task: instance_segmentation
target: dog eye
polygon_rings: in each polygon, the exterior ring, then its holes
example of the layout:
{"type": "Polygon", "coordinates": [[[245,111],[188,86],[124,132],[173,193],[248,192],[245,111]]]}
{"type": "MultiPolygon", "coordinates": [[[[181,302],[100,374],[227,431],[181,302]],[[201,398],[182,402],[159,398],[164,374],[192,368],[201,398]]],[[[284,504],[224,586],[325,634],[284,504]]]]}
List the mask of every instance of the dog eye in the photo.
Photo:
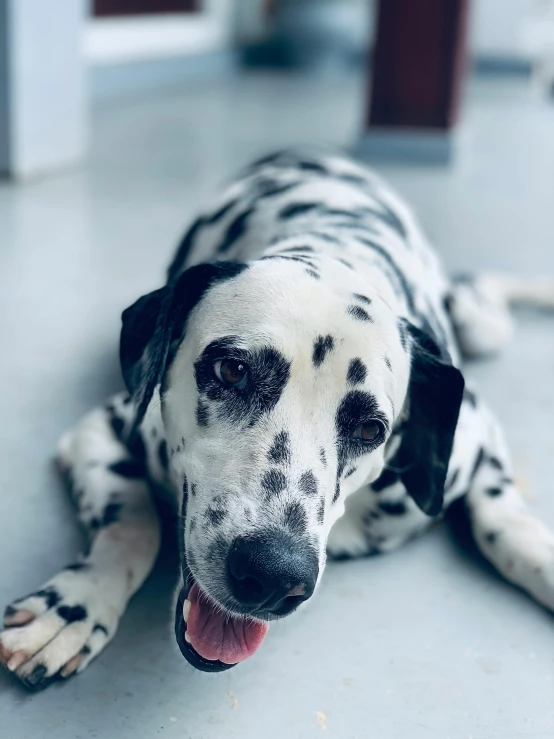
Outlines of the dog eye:
{"type": "Polygon", "coordinates": [[[376,442],[380,437],[382,433],[382,424],[378,421],[370,421],[360,425],[352,431],[351,436],[354,439],[368,445],[376,442]]]}
{"type": "Polygon", "coordinates": [[[248,379],[248,368],[246,364],[238,360],[230,359],[223,359],[217,361],[214,365],[214,372],[217,378],[224,386],[233,388],[242,389],[246,386],[248,379]]]}

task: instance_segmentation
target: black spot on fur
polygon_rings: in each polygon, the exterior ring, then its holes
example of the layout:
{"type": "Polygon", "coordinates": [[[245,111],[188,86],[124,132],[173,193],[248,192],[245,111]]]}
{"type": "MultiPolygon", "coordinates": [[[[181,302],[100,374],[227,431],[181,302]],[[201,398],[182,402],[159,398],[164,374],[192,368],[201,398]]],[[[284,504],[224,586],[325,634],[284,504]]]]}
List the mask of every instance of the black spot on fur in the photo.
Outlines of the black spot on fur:
{"type": "Polygon", "coordinates": [[[110,465],[108,468],[111,472],[124,478],[135,479],[144,477],[145,473],[144,465],[142,463],[129,459],[124,459],[110,465]]]}
{"type": "Polygon", "coordinates": [[[389,370],[392,370],[392,366],[389,358],[385,356],[384,361],[386,365],[389,370]]]}
{"type": "Polygon", "coordinates": [[[354,467],[352,468],[346,472],[345,476],[345,479],[349,477],[355,473],[357,469],[358,468],[354,467]]]}
{"type": "Polygon", "coordinates": [[[329,243],[340,244],[340,240],[337,237],[327,233],[316,231],[311,231],[306,235],[310,235],[320,239],[329,243]]]}
{"type": "Polygon", "coordinates": [[[470,481],[472,481],[483,463],[485,459],[485,455],[484,448],[480,447],[472,469],[470,476],[470,481]]]}
{"type": "Polygon", "coordinates": [[[200,400],[198,400],[196,411],[196,418],[198,426],[203,427],[207,427],[209,422],[209,409],[208,405],[200,400]]]}
{"type": "Polygon", "coordinates": [[[260,198],[266,198],[273,197],[288,191],[298,186],[299,182],[291,182],[283,184],[280,184],[274,181],[268,180],[263,180],[256,183],[259,191],[258,196],[260,198]]]}
{"type": "Polygon", "coordinates": [[[167,470],[169,462],[167,444],[166,440],[162,440],[158,447],[158,457],[160,465],[163,470],[167,470]]]}
{"type": "Polygon", "coordinates": [[[363,383],[365,381],[367,373],[367,369],[365,365],[360,358],[355,358],[350,361],[347,374],[347,380],[349,383],[354,385],[363,383]]]}
{"type": "Polygon", "coordinates": [[[488,460],[489,464],[494,468],[498,470],[503,470],[503,466],[501,462],[498,458],[492,456],[488,458],[488,460]]]}
{"type": "Polygon", "coordinates": [[[10,605],[8,605],[4,610],[4,619],[9,618],[16,614],[19,610],[10,605]]]}
{"type": "Polygon", "coordinates": [[[359,220],[359,215],[356,211],[352,210],[347,210],[336,208],[329,208],[325,206],[322,206],[321,209],[322,214],[327,217],[359,220]]]}
{"type": "Polygon", "coordinates": [[[65,567],[65,570],[74,571],[80,571],[88,569],[91,566],[87,563],[81,562],[82,563],[77,563],[71,564],[65,567]]]}
{"type": "Polygon", "coordinates": [[[297,252],[302,253],[315,253],[315,249],[313,247],[309,246],[295,246],[284,249],[283,252],[288,253],[288,252],[295,253],[297,252]]]}
{"type": "Polygon", "coordinates": [[[309,267],[314,270],[317,270],[317,266],[309,259],[304,255],[298,254],[294,255],[290,254],[280,253],[275,255],[264,256],[260,258],[260,261],[269,260],[276,260],[276,259],[289,261],[296,262],[305,266],[309,267]]]}
{"type": "Polygon", "coordinates": [[[345,266],[350,269],[353,269],[353,265],[347,260],[343,258],[339,258],[336,260],[345,266]]]}
{"type": "Polygon", "coordinates": [[[503,491],[502,492],[502,488],[498,487],[490,487],[486,489],[485,488],[485,493],[490,497],[497,497],[501,495],[503,491]]]}
{"type": "MultiPolygon", "coordinates": [[[[406,245],[409,245],[407,241],[407,232],[405,226],[393,210],[380,199],[378,201],[381,211],[377,211],[372,208],[366,207],[360,209],[360,213],[371,218],[376,218],[387,224],[392,229],[396,231],[401,238],[405,240],[406,245]]],[[[377,201],[377,196],[373,192],[373,198],[377,201]]]]}
{"type": "Polygon", "coordinates": [[[342,174],[338,175],[334,175],[335,178],[340,180],[349,184],[355,185],[359,187],[367,187],[369,183],[367,179],[361,176],[350,174],[342,174]]]}
{"type": "Polygon", "coordinates": [[[216,508],[209,508],[206,513],[206,517],[209,522],[212,526],[219,526],[224,520],[226,516],[226,511],[216,508]]]}
{"type": "Polygon", "coordinates": [[[379,509],[384,513],[391,516],[401,516],[405,514],[407,510],[405,503],[402,501],[398,501],[394,502],[390,501],[383,501],[378,503],[379,509]]]}
{"type": "Polygon", "coordinates": [[[192,483],[190,488],[191,494],[194,498],[196,496],[197,492],[197,487],[195,483],[192,483]]]}
{"type": "Polygon", "coordinates": [[[498,536],[496,532],[489,532],[485,534],[484,538],[486,542],[490,544],[494,544],[496,541],[498,536]]]}
{"type": "Polygon", "coordinates": [[[321,279],[321,275],[319,273],[312,269],[308,268],[304,270],[306,274],[315,279],[321,279]]]}
{"type": "Polygon", "coordinates": [[[354,293],[353,296],[354,299],[359,300],[359,301],[369,305],[373,301],[369,298],[364,295],[358,293],[354,293]]]}
{"type": "Polygon", "coordinates": [[[397,327],[399,332],[399,336],[402,348],[406,351],[408,351],[409,337],[407,330],[403,322],[399,320],[397,327]]]}
{"type": "Polygon", "coordinates": [[[114,409],[109,409],[109,422],[113,432],[118,439],[121,439],[125,426],[124,421],[119,417],[115,415],[114,409]]]}
{"type": "Polygon", "coordinates": [[[324,448],[320,448],[320,453],[319,453],[321,461],[324,466],[328,465],[327,464],[326,454],[324,448]]]}
{"type": "Polygon", "coordinates": [[[285,220],[303,215],[317,209],[319,205],[316,203],[296,203],[285,206],[279,213],[277,218],[285,220]]]}
{"type": "Polygon", "coordinates": [[[113,502],[107,505],[104,510],[102,520],[100,525],[103,527],[106,527],[117,522],[119,520],[120,514],[122,508],[122,504],[113,502]]]}
{"type": "Polygon", "coordinates": [[[280,493],[285,489],[287,483],[285,475],[280,471],[272,469],[265,473],[261,481],[262,487],[268,496],[278,495],[280,493]]]}
{"type": "Polygon", "coordinates": [[[104,634],[106,636],[108,636],[108,630],[106,626],[98,622],[94,623],[93,632],[100,632],[104,634]]]}
{"type": "Polygon", "coordinates": [[[87,645],[85,644],[82,648],[80,653],[84,656],[88,656],[91,652],[91,648],[87,645]]]}
{"type": "Polygon", "coordinates": [[[318,269],[317,265],[306,256],[301,254],[296,254],[295,256],[291,255],[283,258],[298,262],[314,270],[318,269]]]}
{"type": "Polygon", "coordinates": [[[364,309],[359,306],[355,305],[350,305],[347,310],[348,314],[357,320],[367,322],[373,323],[373,320],[368,313],[364,309]]]}
{"type": "Polygon", "coordinates": [[[319,367],[323,363],[328,353],[332,352],[334,348],[334,341],[333,336],[327,335],[325,336],[318,336],[314,344],[312,356],[312,361],[315,367],[319,367]]]}
{"type": "Polygon", "coordinates": [[[318,490],[317,481],[312,471],[307,471],[302,474],[299,481],[299,487],[300,491],[306,495],[311,497],[316,495],[318,490]]]}
{"type": "Polygon", "coordinates": [[[325,508],[325,499],[326,498],[322,497],[318,505],[317,514],[317,520],[319,524],[323,524],[324,522],[325,508]]]}
{"type": "Polygon", "coordinates": [[[378,493],[391,486],[395,484],[399,481],[400,477],[399,473],[389,469],[384,469],[378,479],[371,483],[371,487],[373,491],[378,493]]]}
{"type": "Polygon", "coordinates": [[[146,459],[146,449],[143,438],[141,432],[137,429],[133,434],[131,438],[127,441],[127,446],[131,454],[136,461],[144,463],[146,459]]]}
{"type": "Polygon", "coordinates": [[[226,253],[245,232],[248,219],[254,210],[252,207],[237,216],[230,224],[222,241],[218,249],[219,253],[226,253]]]}
{"type": "Polygon", "coordinates": [[[294,503],[290,503],[285,507],[283,520],[285,525],[289,528],[291,532],[297,535],[304,535],[307,529],[307,515],[305,509],[298,501],[294,503]]]}
{"type": "Polygon", "coordinates": [[[302,170],[315,172],[319,174],[326,175],[328,174],[328,170],[323,166],[315,162],[307,161],[299,161],[297,166],[302,170]]]}
{"type": "Polygon", "coordinates": [[[57,610],[57,614],[68,623],[80,622],[86,619],[88,615],[86,608],[80,605],[72,606],[67,606],[63,605],[65,606],[60,606],[57,610]]]}
{"type": "Polygon", "coordinates": [[[286,464],[290,462],[290,442],[289,435],[286,431],[282,431],[275,436],[274,441],[267,455],[269,460],[275,464],[286,464]]]}
{"type": "Polygon", "coordinates": [[[47,609],[50,609],[54,607],[61,601],[61,597],[52,585],[42,590],[37,591],[34,595],[38,597],[44,598],[47,609]]]}
{"type": "Polygon", "coordinates": [[[338,481],[336,484],[335,491],[332,502],[335,504],[338,499],[340,495],[340,485],[338,481]]]}
{"type": "Polygon", "coordinates": [[[189,529],[191,533],[192,532],[195,530],[196,526],[196,518],[194,517],[191,518],[189,529]]]}

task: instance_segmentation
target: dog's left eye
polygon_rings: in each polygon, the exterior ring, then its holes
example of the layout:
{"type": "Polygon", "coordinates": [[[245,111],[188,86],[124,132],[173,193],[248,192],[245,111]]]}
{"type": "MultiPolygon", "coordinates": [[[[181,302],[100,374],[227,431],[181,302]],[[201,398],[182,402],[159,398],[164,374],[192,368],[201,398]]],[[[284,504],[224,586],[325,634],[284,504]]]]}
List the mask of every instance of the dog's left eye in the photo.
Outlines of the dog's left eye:
{"type": "Polygon", "coordinates": [[[238,389],[242,389],[246,386],[248,379],[248,367],[244,362],[237,360],[228,358],[217,361],[214,365],[214,372],[217,378],[224,386],[238,389]]]}
{"type": "Polygon", "coordinates": [[[383,431],[383,425],[378,421],[371,421],[360,425],[352,431],[351,436],[354,439],[368,445],[373,444],[378,441],[383,431]]]}

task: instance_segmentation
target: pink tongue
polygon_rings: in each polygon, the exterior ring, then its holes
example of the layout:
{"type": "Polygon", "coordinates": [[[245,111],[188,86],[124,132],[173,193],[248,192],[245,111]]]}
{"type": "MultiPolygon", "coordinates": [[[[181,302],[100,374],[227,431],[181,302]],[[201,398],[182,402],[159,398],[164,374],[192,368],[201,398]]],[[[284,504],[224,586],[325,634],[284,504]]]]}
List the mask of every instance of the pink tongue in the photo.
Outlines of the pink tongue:
{"type": "Polygon", "coordinates": [[[254,654],[261,644],[269,628],[269,624],[264,622],[247,621],[241,618],[229,616],[215,609],[195,582],[188,595],[191,605],[187,620],[187,633],[193,647],[200,656],[208,660],[219,660],[224,663],[231,664],[243,661],[254,654]]]}

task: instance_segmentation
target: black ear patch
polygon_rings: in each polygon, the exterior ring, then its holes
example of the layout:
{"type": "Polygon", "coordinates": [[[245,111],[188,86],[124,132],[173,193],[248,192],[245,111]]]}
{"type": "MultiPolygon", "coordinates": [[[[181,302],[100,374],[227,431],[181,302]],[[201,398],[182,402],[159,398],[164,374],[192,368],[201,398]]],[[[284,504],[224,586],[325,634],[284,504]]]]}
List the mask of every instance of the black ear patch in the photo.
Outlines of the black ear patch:
{"type": "Polygon", "coordinates": [[[209,288],[222,281],[234,278],[248,268],[246,264],[226,262],[211,264],[201,264],[190,268],[175,278],[164,287],[142,297],[123,312],[120,342],[120,360],[124,381],[136,404],[137,410],[135,429],[140,425],[156,387],[162,380],[183,337],[188,316],[209,288]]]}
{"type": "Polygon", "coordinates": [[[408,322],[404,322],[403,328],[411,340],[412,365],[409,392],[409,416],[403,427],[401,445],[390,464],[392,468],[399,470],[401,479],[411,497],[426,514],[434,517],[442,511],[445,482],[464,389],[464,379],[459,370],[452,365],[447,353],[439,347],[433,338],[408,322]]]}

